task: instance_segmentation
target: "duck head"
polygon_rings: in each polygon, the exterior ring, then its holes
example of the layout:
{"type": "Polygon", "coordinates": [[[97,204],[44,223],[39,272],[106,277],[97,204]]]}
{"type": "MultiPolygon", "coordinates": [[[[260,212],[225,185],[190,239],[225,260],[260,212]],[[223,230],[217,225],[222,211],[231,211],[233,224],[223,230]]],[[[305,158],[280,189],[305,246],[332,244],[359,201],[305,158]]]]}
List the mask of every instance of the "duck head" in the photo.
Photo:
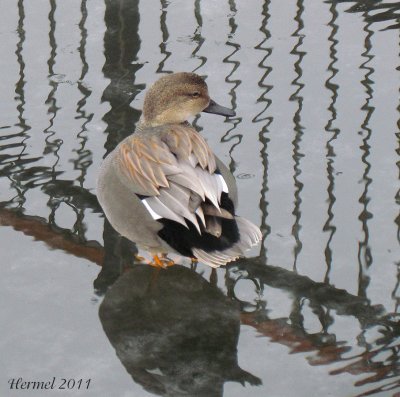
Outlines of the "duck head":
{"type": "Polygon", "coordinates": [[[207,85],[201,77],[193,73],[181,72],[171,74],[164,76],[155,82],[150,88],[146,94],[144,102],[141,124],[148,126],[154,126],[166,124],[171,124],[182,123],[201,112],[205,112],[217,114],[229,117],[235,116],[235,112],[218,104],[210,98],[207,85]]]}

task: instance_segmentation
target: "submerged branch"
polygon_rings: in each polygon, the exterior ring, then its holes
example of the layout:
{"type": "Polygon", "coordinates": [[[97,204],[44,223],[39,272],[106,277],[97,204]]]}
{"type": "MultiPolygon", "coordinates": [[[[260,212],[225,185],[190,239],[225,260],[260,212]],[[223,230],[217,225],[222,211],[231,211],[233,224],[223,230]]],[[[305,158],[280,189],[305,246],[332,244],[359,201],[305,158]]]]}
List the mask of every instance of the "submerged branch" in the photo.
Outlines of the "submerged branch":
{"type": "Polygon", "coordinates": [[[104,249],[101,244],[95,241],[84,241],[66,229],[60,228],[54,225],[50,225],[45,219],[37,216],[26,215],[21,212],[3,208],[0,208],[0,225],[12,227],[14,229],[34,238],[35,240],[45,242],[51,249],[59,249],[74,256],[86,259],[101,266],[104,259],[104,249]]]}

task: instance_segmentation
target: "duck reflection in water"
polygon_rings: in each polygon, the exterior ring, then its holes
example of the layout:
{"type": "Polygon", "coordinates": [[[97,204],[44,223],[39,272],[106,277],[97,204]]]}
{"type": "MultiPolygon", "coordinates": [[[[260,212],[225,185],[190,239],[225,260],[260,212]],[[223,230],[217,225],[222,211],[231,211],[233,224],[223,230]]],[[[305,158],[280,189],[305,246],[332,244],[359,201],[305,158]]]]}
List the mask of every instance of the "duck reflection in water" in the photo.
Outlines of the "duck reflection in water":
{"type": "Polygon", "coordinates": [[[239,308],[216,287],[207,282],[201,275],[180,265],[176,265],[164,271],[144,265],[137,265],[121,276],[107,292],[100,308],[99,314],[105,332],[122,363],[135,382],[141,384],[147,391],[164,396],[222,396],[224,382],[229,381],[259,385],[262,380],[239,368],[237,360],[237,346],[240,328],[239,308]]]}

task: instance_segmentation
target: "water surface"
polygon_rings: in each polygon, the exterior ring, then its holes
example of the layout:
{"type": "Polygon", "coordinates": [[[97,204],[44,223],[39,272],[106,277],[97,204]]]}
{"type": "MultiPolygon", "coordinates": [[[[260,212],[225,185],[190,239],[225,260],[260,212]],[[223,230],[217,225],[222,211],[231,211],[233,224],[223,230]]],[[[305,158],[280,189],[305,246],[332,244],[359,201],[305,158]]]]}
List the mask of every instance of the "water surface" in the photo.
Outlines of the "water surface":
{"type": "Polygon", "coordinates": [[[43,395],[34,391],[9,391],[8,379],[45,380],[53,378],[92,379],[88,390],[74,390],[68,395],[97,396],[331,396],[398,396],[400,392],[399,323],[399,71],[399,4],[391,1],[300,1],[124,0],[38,0],[34,2],[3,0],[0,6],[0,35],[2,44],[0,64],[0,242],[2,270],[1,287],[1,395],[43,395]],[[193,121],[219,157],[229,166],[239,185],[239,213],[259,225],[264,233],[263,244],[246,258],[214,273],[201,263],[195,269],[183,263],[155,277],[153,269],[134,263],[135,245],[121,238],[106,221],[96,200],[96,176],[103,157],[133,131],[140,116],[145,88],[159,76],[174,71],[195,71],[205,77],[215,101],[235,109],[237,116],[230,120],[205,114],[193,121]]]}

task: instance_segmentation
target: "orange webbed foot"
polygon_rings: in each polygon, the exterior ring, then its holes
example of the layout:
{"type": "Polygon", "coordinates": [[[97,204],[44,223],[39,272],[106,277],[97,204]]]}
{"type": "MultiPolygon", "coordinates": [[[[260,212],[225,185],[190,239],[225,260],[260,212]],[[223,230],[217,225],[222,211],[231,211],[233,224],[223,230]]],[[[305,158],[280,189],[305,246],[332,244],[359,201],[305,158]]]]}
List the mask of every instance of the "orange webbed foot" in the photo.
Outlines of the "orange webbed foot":
{"type": "Polygon", "coordinates": [[[161,257],[161,259],[158,255],[154,255],[153,257],[153,261],[149,262],[149,265],[153,266],[153,267],[165,269],[168,267],[172,266],[175,264],[174,261],[167,257],[166,254],[162,254],[161,257]]]}

